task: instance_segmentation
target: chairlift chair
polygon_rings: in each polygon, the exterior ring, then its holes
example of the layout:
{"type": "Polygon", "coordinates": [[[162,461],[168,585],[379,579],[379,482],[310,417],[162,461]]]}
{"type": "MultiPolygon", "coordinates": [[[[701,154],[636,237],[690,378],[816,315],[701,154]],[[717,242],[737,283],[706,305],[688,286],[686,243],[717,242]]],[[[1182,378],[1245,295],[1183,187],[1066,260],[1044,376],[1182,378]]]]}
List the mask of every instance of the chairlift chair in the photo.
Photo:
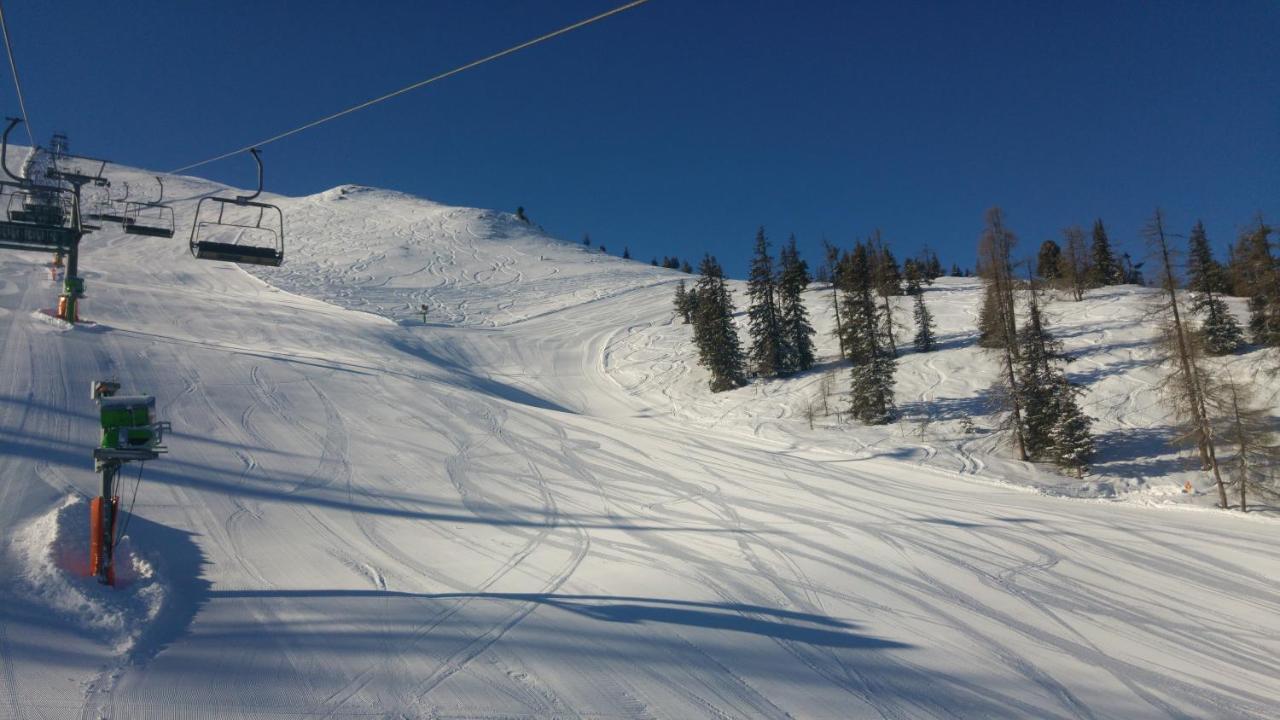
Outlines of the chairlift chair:
{"type": "Polygon", "coordinates": [[[164,189],[162,178],[156,176],[160,190],[158,199],[154,202],[140,201],[126,202],[122,223],[125,233],[129,234],[156,237],[173,238],[175,228],[173,208],[163,203],[164,189]]]}
{"type": "Polygon", "coordinates": [[[262,193],[263,168],[258,149],[252,148],[251,152],[258,166],[258,188],[252,195],[228,197],[207,196],[199,201],[189,243],[192,255],[197,259],[216,260],[277,267],[282,264],[284,253],[284,237],[283,214],[279,206],[254,200],[262,193]]]}
{"type": "Polygon", "coordinates": [[[34,184],[14,174],[6,165],[8,133],[22,120],[11,118],[0,140],[0,168],[10,179],[0,179],[0,203],[4,208],[4,214],[0,219],[0,249],[39,251],[67,252],[78,242],[82,229],[76,226],[71,192],[61,187],[34,184]]]}
{"type": "Polygon", "coordinates": [[[130,192],[129,182],[123,182],[124,192],[122,198],[111,198],[109,190],[106,191],[105,196],[95,201],[84,215],[87,219],[119,223],[124,223],[126,203],[130,192]]]}

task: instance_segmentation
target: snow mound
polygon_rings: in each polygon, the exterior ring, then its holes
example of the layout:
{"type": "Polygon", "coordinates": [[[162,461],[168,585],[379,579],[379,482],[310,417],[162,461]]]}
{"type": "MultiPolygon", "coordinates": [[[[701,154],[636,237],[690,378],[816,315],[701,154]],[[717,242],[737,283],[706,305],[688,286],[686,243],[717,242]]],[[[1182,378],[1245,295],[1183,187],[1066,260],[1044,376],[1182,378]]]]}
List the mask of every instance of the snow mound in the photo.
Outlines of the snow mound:
{"type": "Polygon", "coordinates": [[[164,605],[167,592],[153,565],[132,548],[127,535],[117,545],[115,557],[117,580],[115,588],[102,585],[90,574],[88,554],[89,522],[89,503],[83,496],[71,495],[58,507],[21,528],[15,535],[13,547],[21,568],[16,583],[17,590],[32,601],[49,608],[71,623],[92,634],[121,654],[130,651],[146,625],[156,618],[164,605]]]}

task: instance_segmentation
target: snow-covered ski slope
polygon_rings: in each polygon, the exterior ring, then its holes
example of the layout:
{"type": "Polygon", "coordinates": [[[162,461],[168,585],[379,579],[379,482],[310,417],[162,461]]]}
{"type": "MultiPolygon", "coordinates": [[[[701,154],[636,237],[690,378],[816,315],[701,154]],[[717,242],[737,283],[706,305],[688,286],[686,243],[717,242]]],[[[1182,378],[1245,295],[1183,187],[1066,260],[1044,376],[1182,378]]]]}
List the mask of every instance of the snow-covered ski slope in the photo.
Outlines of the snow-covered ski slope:
{"type": "MultiPolygon", "coordinates": [[[[95,323],[67,330],[37,317],[56,295],[39,254],[0,256],[0,612],[0,718],[214,718],[317,717],[555,718],[1275,717],[1280,706],[1280,581],[1276,521],[1166,503],[1066,499],[1034,490],[1152,499],[1183,478],[1183,466],[1159,444],[1167,419],[1156,404],[1138,289],[1107,290],[1078,305],[1052,305],[1104,439],[1100,478],[1089,488],[1001,458],[980,392],[990,377],[990,361],[971,348],[972,286],[946,280],[929,291],[945,349],[902,358],[898,397],[907,421],[878,431],[802,419],[822,372],[711,397],[669,303],[675,274],[537,234],[504,213],[445,207],[389,192],[349,188],[282,200],[291,237],[282,269],[252,269],[191,259],[184,240],[128,237],[109,227],[84,241],[85,315],[95,323]],[[84,497],[97,492],[89,452],[97,437],[88,382],[105,376],[158,396],[160,415],[174,424],[170,455],[148,464],[121,554],[123,587],[109,591],[73,573],[83,569],[84,497]]],[[[166,184],[170,197],[191,197],[217,188],[196,179],[166,184]]],[[[1266,362],[1252,355],[1236,359],[1243,373],[1266,362]]],[[[195,204],[178,203],[180,228],[195,204]]],[[[821,290],[811,307],[826,316],[821,290]]]]}

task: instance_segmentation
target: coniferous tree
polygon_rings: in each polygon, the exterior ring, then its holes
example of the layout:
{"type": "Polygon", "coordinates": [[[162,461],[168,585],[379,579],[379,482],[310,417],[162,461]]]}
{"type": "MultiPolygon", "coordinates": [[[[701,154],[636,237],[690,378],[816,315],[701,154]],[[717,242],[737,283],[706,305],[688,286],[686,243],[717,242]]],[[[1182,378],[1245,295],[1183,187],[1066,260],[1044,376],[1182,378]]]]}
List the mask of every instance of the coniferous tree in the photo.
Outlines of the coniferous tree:
{"type": "Polygon", "coordinates": [[[1060,260],[1060,267],[1062,279],[1065,285],[1070,288],[1072,295],[1076,301],[1081,301],[1089,281],[1090,267],[1084,233],[1079,227],[1073,226],[1064,230],[1065,245],[1060,260]]]}
{"type": "Polygon", "coordinates": [[[922,250],[919,262],[923,271],[923,275],[924,279],[927,284],[932,284],[934,280],[944,274],[942,265],[936,253],[926,245],[922,250]]]}
{"type": "Polygon", "coordinates": [[[1280,445],[1276,441],[1270,414],[1252,402],[1250,383],[1243,383],[1228,375],[1226,381],[1219,384],[1211,395],[1211,404],[1222,419],[1218,424],[1222,427],[1215,434],[1234,447],[1236,455],[1225,462],[1233,478],[1234,489],[1239,499],[1239,509],[1243,512],[1248,511],[1248,491],[1275,499],[1280,498],[1280,482],[1277,482],[1276,469],[1280,467],[1280,445]]]}
{"type": "Polygon", "coordinates": [[[680,269],[681,271],[687,274],[692,274],[693,269],[689,262],[686,260],[681,262],[680,269]]]}
{"type": "Polygon", "coordinates": [[[824,238],[823,243],[826,265],[830,268],[833,310],[835,318],[835,328],[834,333],[837,338],[840,354],[842,358],[848,357],[845,341],[844,323],[840,303],[840,293],[846,290],[842,274],[843,268],[843,259],[838,248],[824,238]]]}
{"type": "Polygon", "coordinates": [[[650,265],[654,267],[658,267],[659,263],[656,257],[656,256],[651,259],[650,265]]]}
{"type": "Polygon", "coordinates": [[[1183,431],[1183,437],[1196,445],[1203,469],[1212,471],[1219,493],[1221,507],[1227,508],[1227,497],[1218,462],[1207,397],[1212,381],[1204,369],[1199,345],[1185,323],[1177,293],[1177,278],[1174,269],[1173,254],[1163,227],[1162,213],[1158,208],[1145,233],[1158,262],[1159,284],[1163,291],[1162,298],[1155,310],[1166,317],[1165,335],[1171,370],[1161,384],[1183,431]]]}
{"type": "Polygon", "coordinates": [[[1189,236],[1187,266],[1187,287],[1192,296],[1190,313],[1204,317],[1198,334],[1205,351],[1211,355],[1225,355],[1234,353],[1244,345],[1243,332],[1221,297],[1222,288],[1226,286],[1225,271],[1213,258],[1202,222],[1198,222],[1189,236]]]}
{"type": "Polygon", "coordinates": [[[697,296],[696,291],[689,291],[686,287],[685,281],[682,279],[677,282],[674,304],[674,309],[682,318],[686,324],[692,323],[697,303],[697,296]]]}
{"type": "Polygon", "coordinates": [[[585,233],[582,240],[582,246],[591,246],[591,240],[589,234],[585,233]]]}
{"type": "Polygon", "coordinates": [[[779,306],[782,330],[786,351],[784,366],[785,372],[802,372],[812,368],[816,360],[813,339],[814,332],[802,296],[810,281],[808,266],[799,254],[795,236],[791,234],[787,246],[780,252],[779,306]]]}
{"type": "Polygon", "coordinates": [[[694,291],[697,303],[694,314],[694,338],[699,350],[700,364],[707,368],[711,374],[709,384],[712,392],[718,392],[739,387],[745,384],[744,358],[733,317],[734,310],[731,293],[727,287],[722,268],[713,256],[707,254],[700,264],[700,276],[694,291]]]}
{"type": "Polygon", "coordinates": [[[1073,384],[1067,383],[1060,386],[1061,394],[1055,399],[1060,410],[1053,430],[1053,446],[1051,450],[1052,458],[1060,467],[1073,471],[1080,478],[1087,469],[1089,460],[1093,455],[1096,448],[1091,430],[1091,420],[1079,407],[1076,397],[1080,391],[1073,384]]]}
{"type": "Polygon", "coordinates": [[[1255,226],[1241,236],[1233,253],[1232,277],[1235,294],[1248,297],[1250,337],[1254,343],[1266,347],[1280,346],[1280,266],[1271,253],[1270,233],[1272,229],[1259,218],[1255,226]]]}
{"type": "Polygon", "coordinates": [[[629,259],[631,258],[628,247],[624,246],[624,250],[622,256],[623,259],[629,259]]]}
{"type": "Polygon", "coordinates": [[[845,331],[847,348],[853,363],[851,389],[851,416],[865,424],[883,424],[892,420],[894,408],[893,390],[896,361],[884,336],[884,324],[880,307],[876,300],[874,273],[875,253],[864,244],[857,243],[846,264],[847,289],[844,302],[846,313],[845,331]]]}
{"type": "Polygon", "coordinates": [[[1121,256],[1122,279],[1124,284],[1139,285],[1145,285],[1144,277],[1142,272],[1143,262],[1133,262],[1129,253],[1124,251],[1121,256]]]}
{"type": "Polygon", "coordinates": [[[780,315],[777,303],[777,279],[763,227],[756,234],[754,253],[748,277],[748,325],[751,342],[749,357],[758,376],[772,377],[784,371],[784,360],[785,348],[780,315]]]}
{"type": "Polygon", "coordinates": [[[903,264],[903,280],[905,285],[904,289],[905,295],[917,295],[922,292],[923,272],[923,268],[917,260],[908,258],[903,264]]]}
{"type": "Polygon", "coordinates": [[[1123,280],[1123,273],[1114,255],[1102,221],[1097,219],[1093,228],[1091,254],[1092,263],[1091,270],[1091,284],[1096,287],[1121,284],[1123,280]]]}
{"type": "Polygon", "coordinates": [[[933,350],[936,342],[934,335],[934,322],[932,316],[925,303],[923,293],[919,292],[914,295],[914,316],[916,331],[913,340],[913,344],[917,352],[929,352],[933,350]]]}
{"type": "Polygon", "coordinates": [[[1192,292],[1218,295],[1227,293],[1229,289],[1225,270],[1219,262],[1215,259],[1202,222],[1198,220],[1189,237],[1188,243],[1186,288],[1192,292]]]}
{"type": "Polygon", "coordinates": [[[1062,259],[1062,249],[1054,240],[1047,240],[1042,243],[1038,252],[1036,274],[1047,281],[1056,281],[1062,278],[1063,274],[1061,265],[1062,259]]]}
{"type": "Polygon", "coordinates": [[[951,277],[962,277],[962,272],[957,263],[953,263],[950,274],[951,277]]]}
{"type": "Polygon", "coordinates": [[[984,299],[980,314],[980,345],[999,351],[1002,360],[999,384],[1009,412],[1009,426],[1013,431],[1020,459],[1027,460],[1029,456],[1023,432],[1023,407],[1018,389],[1018,378],[1015,367],[1018,349],[1014,301],[1015,286],[1011,255],[1017,237],[1004,225],[1002,211],[996,206],[986,213],[986,226],[979,242],[979,273],[984,285],[984,299]]]}
{"type": "Polygon", "coordinates": [[[901,281],[901,274],[896,260],[888,246],[883,243],[878,228],[874,233],[868,249],[872,254],[872,279],[876,294],[881,298],[882,308],[881,321],[884,325],[883,334],[888,343],[890,352],[896,356],[897,352],[895,333],[896,329],[890,297],[902,294],[901,281]]]}

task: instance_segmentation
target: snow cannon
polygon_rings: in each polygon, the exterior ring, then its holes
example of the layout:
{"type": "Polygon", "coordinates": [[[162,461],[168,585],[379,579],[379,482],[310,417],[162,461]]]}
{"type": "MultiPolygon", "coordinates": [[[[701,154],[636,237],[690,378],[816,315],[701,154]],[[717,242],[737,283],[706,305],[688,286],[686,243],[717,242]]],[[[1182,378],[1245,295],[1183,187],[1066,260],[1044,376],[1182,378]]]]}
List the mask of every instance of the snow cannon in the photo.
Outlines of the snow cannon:
{"type": "Polygon", "coordinates": [[[98,403],[101,429],[100,445],[93,452],[96,471],[102,474],[101,495],[90,503],[91,519],[90,568],[103,584],[114,585],[113,552],[117,539],[115,530],[120,498],[114,492],[115,480],[122,464],[133,461],[143,462],[157,458],[168,449],[163,446],[164,435],[170,428],[170,424],[155,419],[155,397],[147,395],[117,396],[121,384],[111,381],[95,381],[91,387],[91,398],[98,403]]]}

